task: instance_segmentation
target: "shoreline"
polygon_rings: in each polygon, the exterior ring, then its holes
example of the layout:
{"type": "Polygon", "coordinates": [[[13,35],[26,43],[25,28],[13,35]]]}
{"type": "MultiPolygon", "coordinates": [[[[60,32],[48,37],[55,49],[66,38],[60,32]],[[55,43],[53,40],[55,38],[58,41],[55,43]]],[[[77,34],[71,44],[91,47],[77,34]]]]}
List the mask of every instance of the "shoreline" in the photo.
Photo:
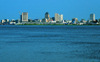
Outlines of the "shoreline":
{"type": "Polygon", "coordinates": [[[60,25],[73,26],[100,26],[100,24],[86,24],[82,25],[74,24],[14,24],[17,25],[60,25]]]}
{"type": "MultiPolygon", "coordinates": [[[[3,24],[6,25],[21,25],[19,26],[24,25],[49,25],[54,26],[52,25],[62,26],[60,25],[65,26],[100,26],[100,24],[81,24],[83,25],[77,24],[3,24]]],[[[2,24],[1,24],[2,26],[4,25],[2,24]]]]}

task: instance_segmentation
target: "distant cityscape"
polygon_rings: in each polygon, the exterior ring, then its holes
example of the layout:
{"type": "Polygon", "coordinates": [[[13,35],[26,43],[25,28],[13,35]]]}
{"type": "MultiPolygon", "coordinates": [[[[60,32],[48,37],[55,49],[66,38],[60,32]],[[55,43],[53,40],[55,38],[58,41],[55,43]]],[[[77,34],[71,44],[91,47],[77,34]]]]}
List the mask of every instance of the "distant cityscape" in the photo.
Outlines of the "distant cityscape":
{"type": "Polygon", "coordinates": [[[49,25],[47,24],[56,24],[54,25],[58,24],[69,25],[100,25],[100,19],[95,19],[95,14],[90,14],[90,19],[88,20],[83,19],[79,20],[77,19],[79,18],[74,18],[71,20],[64,20],[63,18],[63,14],[62,14],[55,13],[55,16],[54,17],[50,17],[49,13],[47,12],[45,13],[45,17],[42,19],[35,19],[33,20],[28,18],[28,12],[24,12],[20,15],[20,19],[16,20],[12,19],[13,20],[6,19],[2,19],[0,23],[0,25],[36,25],[43,24],[41,25],[45,24],[49,25]]]}

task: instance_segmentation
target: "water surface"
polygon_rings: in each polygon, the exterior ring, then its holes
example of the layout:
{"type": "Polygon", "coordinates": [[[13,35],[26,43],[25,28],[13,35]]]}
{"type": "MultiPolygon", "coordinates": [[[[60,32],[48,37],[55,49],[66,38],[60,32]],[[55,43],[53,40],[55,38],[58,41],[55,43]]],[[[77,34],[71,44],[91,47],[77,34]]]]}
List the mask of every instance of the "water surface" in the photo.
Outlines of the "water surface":
{"type": "Polygon", "coordinates": [[[0,29],[0,62],[94,62],[100,62],[100,26],[55,26],[57,25],[51,26],[47,25],[43,26],[42,25],[30,26],[11,26],[2,26],[1,24],[0,29]]]}

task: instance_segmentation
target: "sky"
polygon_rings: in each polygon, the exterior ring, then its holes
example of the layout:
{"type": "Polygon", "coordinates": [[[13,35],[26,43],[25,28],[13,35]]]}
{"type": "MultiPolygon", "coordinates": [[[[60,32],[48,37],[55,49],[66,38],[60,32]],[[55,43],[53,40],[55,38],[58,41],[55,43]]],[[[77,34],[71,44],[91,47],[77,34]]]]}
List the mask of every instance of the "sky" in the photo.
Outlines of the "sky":
{"type": "Polygon", "coordinates": [[[55,13],[63,14],[65,20],[72,20],[72,18],[78,18],[79,20],[83,19],[88,20],[90,18],[90,14],[93,13],[95,13],[96,17],[96,19],[99,19],[100,17],[100,0],[0,0],[0,20],[3,19],[11,19],[9,20],[14,19],[20,19],[20,14],[23,12],[28,12],[29,18],[30,19],[40,19],[44,18],[45,12],[49,12],[50,16],[50,17],[54,17],[55,15],[55,13]]]}

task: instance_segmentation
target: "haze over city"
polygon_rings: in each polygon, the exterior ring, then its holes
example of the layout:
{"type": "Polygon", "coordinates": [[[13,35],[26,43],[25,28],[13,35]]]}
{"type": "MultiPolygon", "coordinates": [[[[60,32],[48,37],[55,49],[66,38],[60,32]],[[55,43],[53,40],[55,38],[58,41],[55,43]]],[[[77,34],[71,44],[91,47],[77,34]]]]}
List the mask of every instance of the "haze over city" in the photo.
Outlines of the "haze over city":
{"type": "Polygon", "coordinates": [[[98,0],[93,1],[95,0],[87,0],[89,1],[85,0],[47,0],[49,1],[45,0],[34,0],[36,1],[32,0],[1,0],[0,3],[0,20],[3,19],[18,19],[20,18],[19,15],[20,14],[23,12],[28,12],[29,14],[29,19],[40,19],[44,18],[44,14],[45,12],[49,12],[50,16],[50,17],[54,17],[54,14],[57,13],[62,14],[64,15],[64,19],[70,20],[75,17],[76,18],[80,19],[78,20],[84,19],[88,20],[89,19],[89,15],[92,13],[95,13],[96,15],[96,19],[99,19],[100,17],[100,11],[99,13],[100,9],[99,7],[100,5],[99,3],[100,1],[98,0]]]}

